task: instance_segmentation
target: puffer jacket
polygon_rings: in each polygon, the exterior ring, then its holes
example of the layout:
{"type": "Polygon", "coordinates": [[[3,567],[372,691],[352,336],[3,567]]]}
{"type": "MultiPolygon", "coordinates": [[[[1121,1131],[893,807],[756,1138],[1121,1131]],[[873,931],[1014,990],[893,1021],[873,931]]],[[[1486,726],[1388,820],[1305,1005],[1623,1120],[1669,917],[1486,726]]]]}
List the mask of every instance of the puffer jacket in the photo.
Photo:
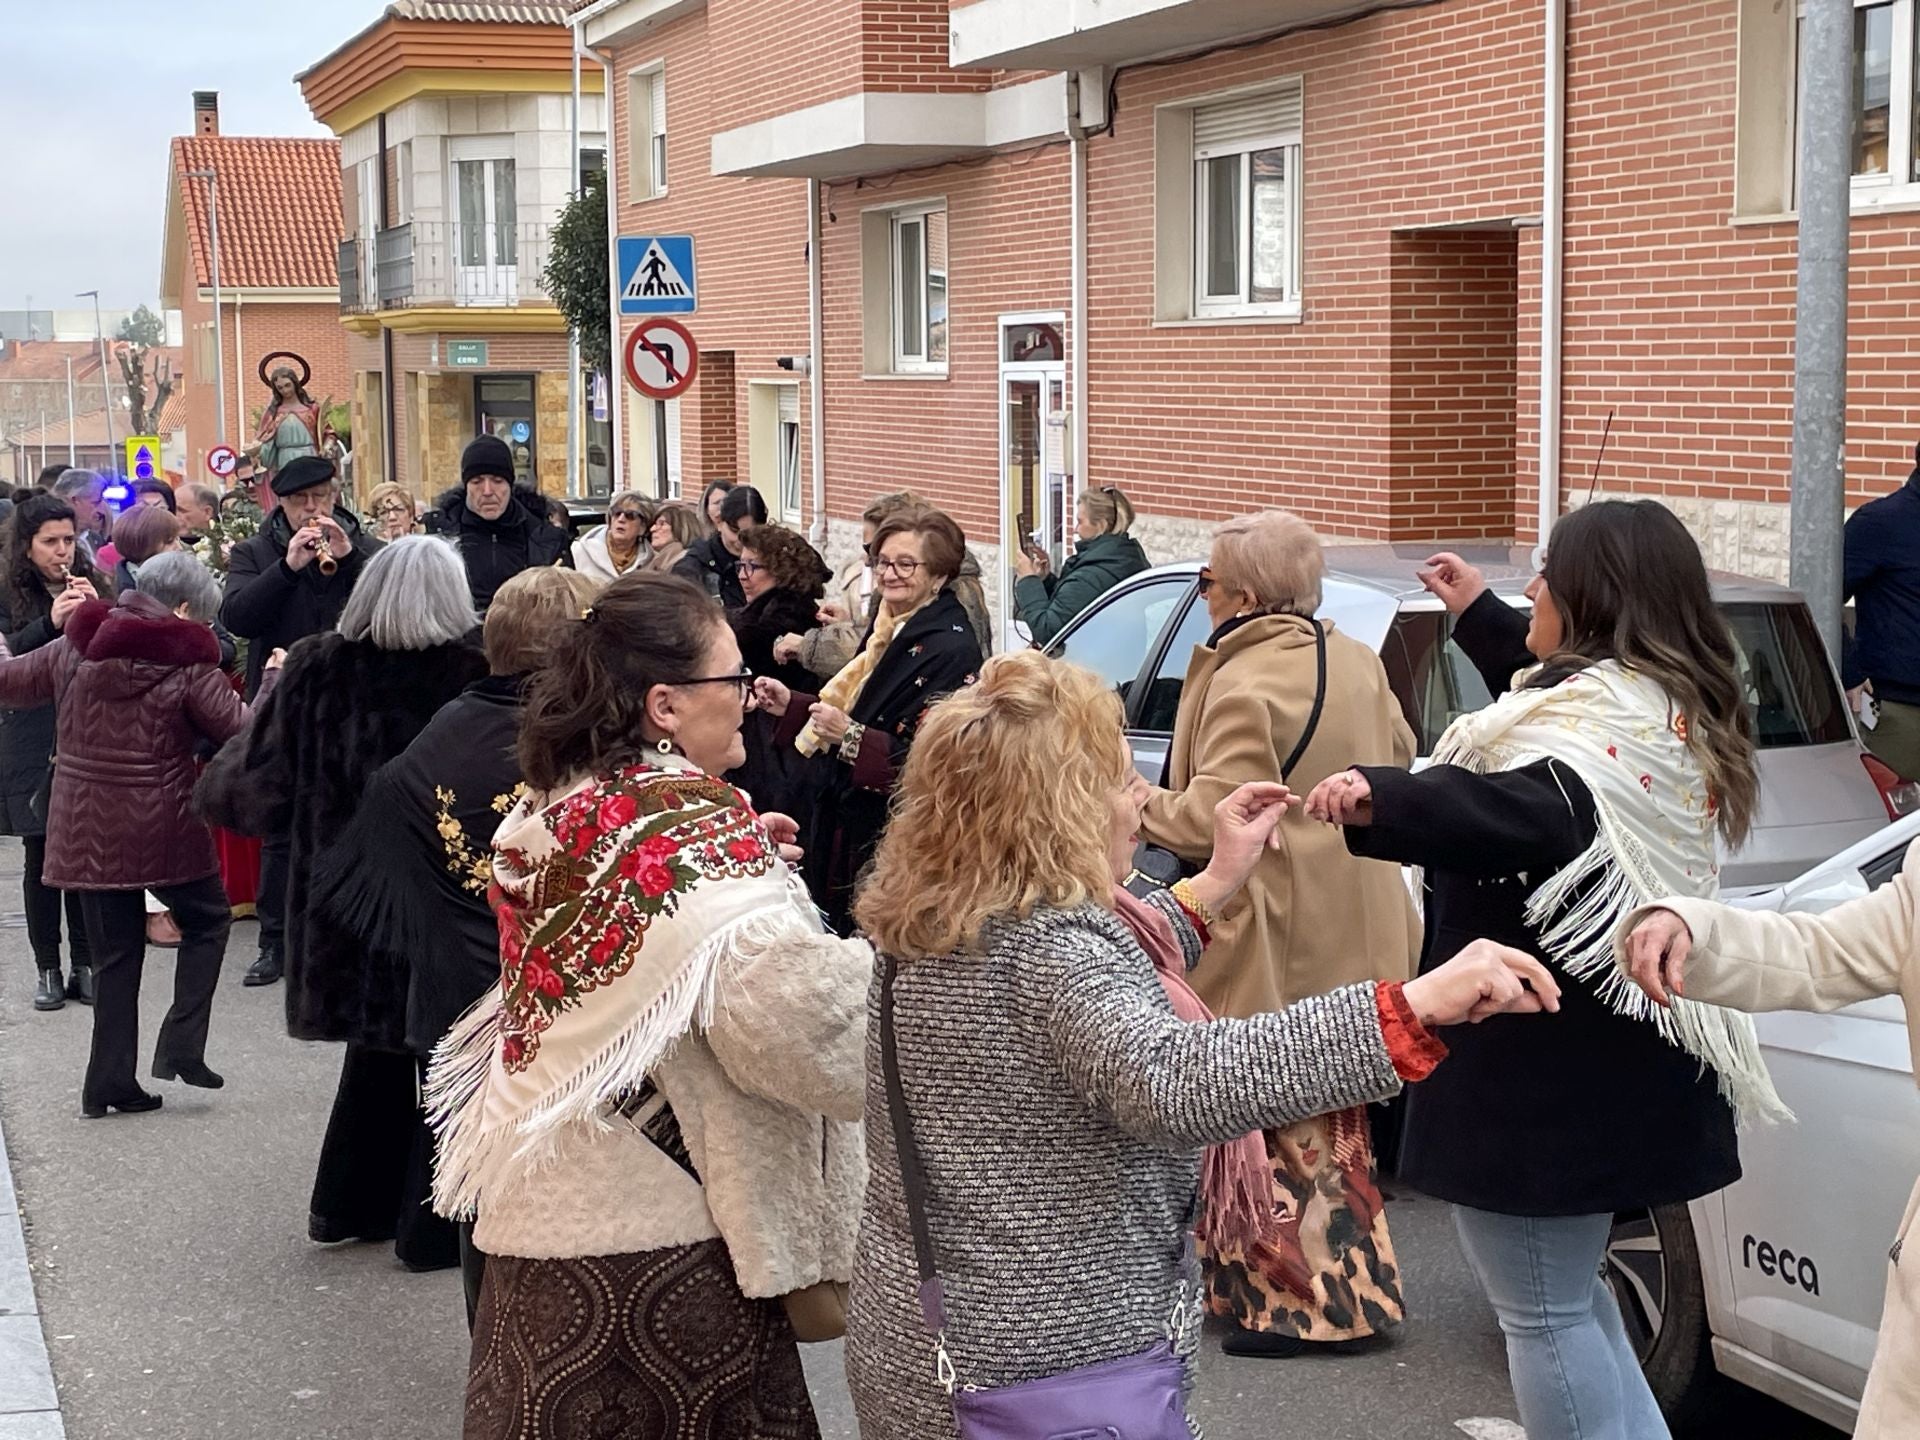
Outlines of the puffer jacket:
{"type": "Polygon", "coordinates": [[[544,497],[533,487],[515,485],[509,505],[499,518],[489,521],[467,508],[465,487],[455,487],[443,492],[422,521],[427,533],[454,538],[460,548],[475,609],[483,614],[502,585],[525,569],[560,565],[572,569],[571,536],[546,520],[544,497]]]}
{"type": "Polygon", "coordinates": [[[1139,542],[1125,533],[1100,535],[1081,541],[1058,576],[1037,575],[1022,577],[1015,584],[1017,617],[1028,626],[1033,644],[1043,647],[1091,603],[1124,580],[1149,568],[1149,562],[1139,542]]]}
{"type": "Polygon", "coordinates": [[[14,708],[57,703],[58,758],[52,784],[44,881],[60,890],[127,890],[190,883],[219,872],[211,833],[190,812],[199,742],[223,743],[244,728],[249,712],[219,668],[220,646],[208,625],[177,618],[155,599],[134,591],[113,604],[100,599],[83,605],[69,618],[63,640],[17,657],[0,649],[0,703],[14,708]]]}

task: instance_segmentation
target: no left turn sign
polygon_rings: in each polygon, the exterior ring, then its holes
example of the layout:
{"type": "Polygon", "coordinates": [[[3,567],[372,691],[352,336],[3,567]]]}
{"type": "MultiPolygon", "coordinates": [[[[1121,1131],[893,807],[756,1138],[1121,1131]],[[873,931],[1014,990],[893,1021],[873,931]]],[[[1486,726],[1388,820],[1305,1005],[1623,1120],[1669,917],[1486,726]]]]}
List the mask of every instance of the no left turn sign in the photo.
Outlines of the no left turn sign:
{"type": "Polygon", "coordinates": [[[231,447],[220,445],[211,450],[206,458],[207,469],[216,477],[224,479],[234,474],[238,464],[238,455],[231,447]]]}
{"type": "Polygon", "coordinates": [[[692,335],[685,326],[669,318],[653,317],[636,326],[625,347],[625,367],[631,383],[644,395],[659,400],[670,400],[686,393],[698,372],[698,347],[692,335]]]}

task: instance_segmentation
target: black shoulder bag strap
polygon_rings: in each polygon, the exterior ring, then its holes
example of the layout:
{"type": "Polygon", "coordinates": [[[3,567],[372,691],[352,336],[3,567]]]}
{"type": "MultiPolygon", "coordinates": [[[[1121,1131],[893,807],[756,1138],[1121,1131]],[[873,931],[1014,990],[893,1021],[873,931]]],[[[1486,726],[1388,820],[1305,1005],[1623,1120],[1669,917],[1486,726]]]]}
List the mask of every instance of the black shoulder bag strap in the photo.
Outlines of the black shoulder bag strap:
{"type": "Polygon", "coordinates": [[[923,1322],[938,1342],[937,1359],[941,1381],[951,1392],[953,1371],[944,1346],[945,1315],[944,1298],[927,1212],[927,1187],[924,1169],[914,1139],[899,1067],[894,1015],[897,963],[891,955],[881,956],[880,1039],[882,1069],[891,1123],[901,1172],[905,1205],[913,1240],[920,1283],[919,1296],[923,1322]]]}
{"type": "Polygon", "coordinates": [[[1317,677],[1315,697],[1307,720],[1298,742],[1281,765],[1280,778],[1284,784],[1304,756],[1316,733],[1323,714],[1327,688],[1328,645],[1326,628],[1316,619],[1310,622],[1315,632],[1317,677]]]}

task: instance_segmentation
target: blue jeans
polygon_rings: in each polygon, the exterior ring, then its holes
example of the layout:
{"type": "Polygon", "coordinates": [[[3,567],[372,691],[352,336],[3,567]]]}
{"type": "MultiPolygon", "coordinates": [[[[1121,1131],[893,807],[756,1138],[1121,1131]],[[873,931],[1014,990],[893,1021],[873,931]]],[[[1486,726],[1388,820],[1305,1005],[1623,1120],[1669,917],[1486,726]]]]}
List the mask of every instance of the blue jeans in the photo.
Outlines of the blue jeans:
{"type": "Polygon", "coordinates": [[[1613,1216],[1522,1217],[1497,1214],[1455,1205],[1452,1212],[1465,1255],[1497,1315],[1506,1341],[1510,1374],[1521,1422],[1530,1440],[1670,1440],[1670,1432],[1637,1362],[1616,1302],[1600,1273],[1613,1216]]]}

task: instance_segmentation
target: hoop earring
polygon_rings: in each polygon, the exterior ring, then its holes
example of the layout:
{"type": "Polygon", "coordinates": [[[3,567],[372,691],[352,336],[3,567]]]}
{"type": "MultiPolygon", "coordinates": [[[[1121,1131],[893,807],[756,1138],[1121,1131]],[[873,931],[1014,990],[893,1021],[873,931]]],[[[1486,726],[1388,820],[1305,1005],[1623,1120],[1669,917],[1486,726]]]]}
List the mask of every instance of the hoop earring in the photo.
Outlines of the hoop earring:
{"type": "Polygon", "coordinates": [[[663,737],[656,743],[655,750],[662,756],[671,755],[674,751],[673,740],[669,737],[663,737]]]}

